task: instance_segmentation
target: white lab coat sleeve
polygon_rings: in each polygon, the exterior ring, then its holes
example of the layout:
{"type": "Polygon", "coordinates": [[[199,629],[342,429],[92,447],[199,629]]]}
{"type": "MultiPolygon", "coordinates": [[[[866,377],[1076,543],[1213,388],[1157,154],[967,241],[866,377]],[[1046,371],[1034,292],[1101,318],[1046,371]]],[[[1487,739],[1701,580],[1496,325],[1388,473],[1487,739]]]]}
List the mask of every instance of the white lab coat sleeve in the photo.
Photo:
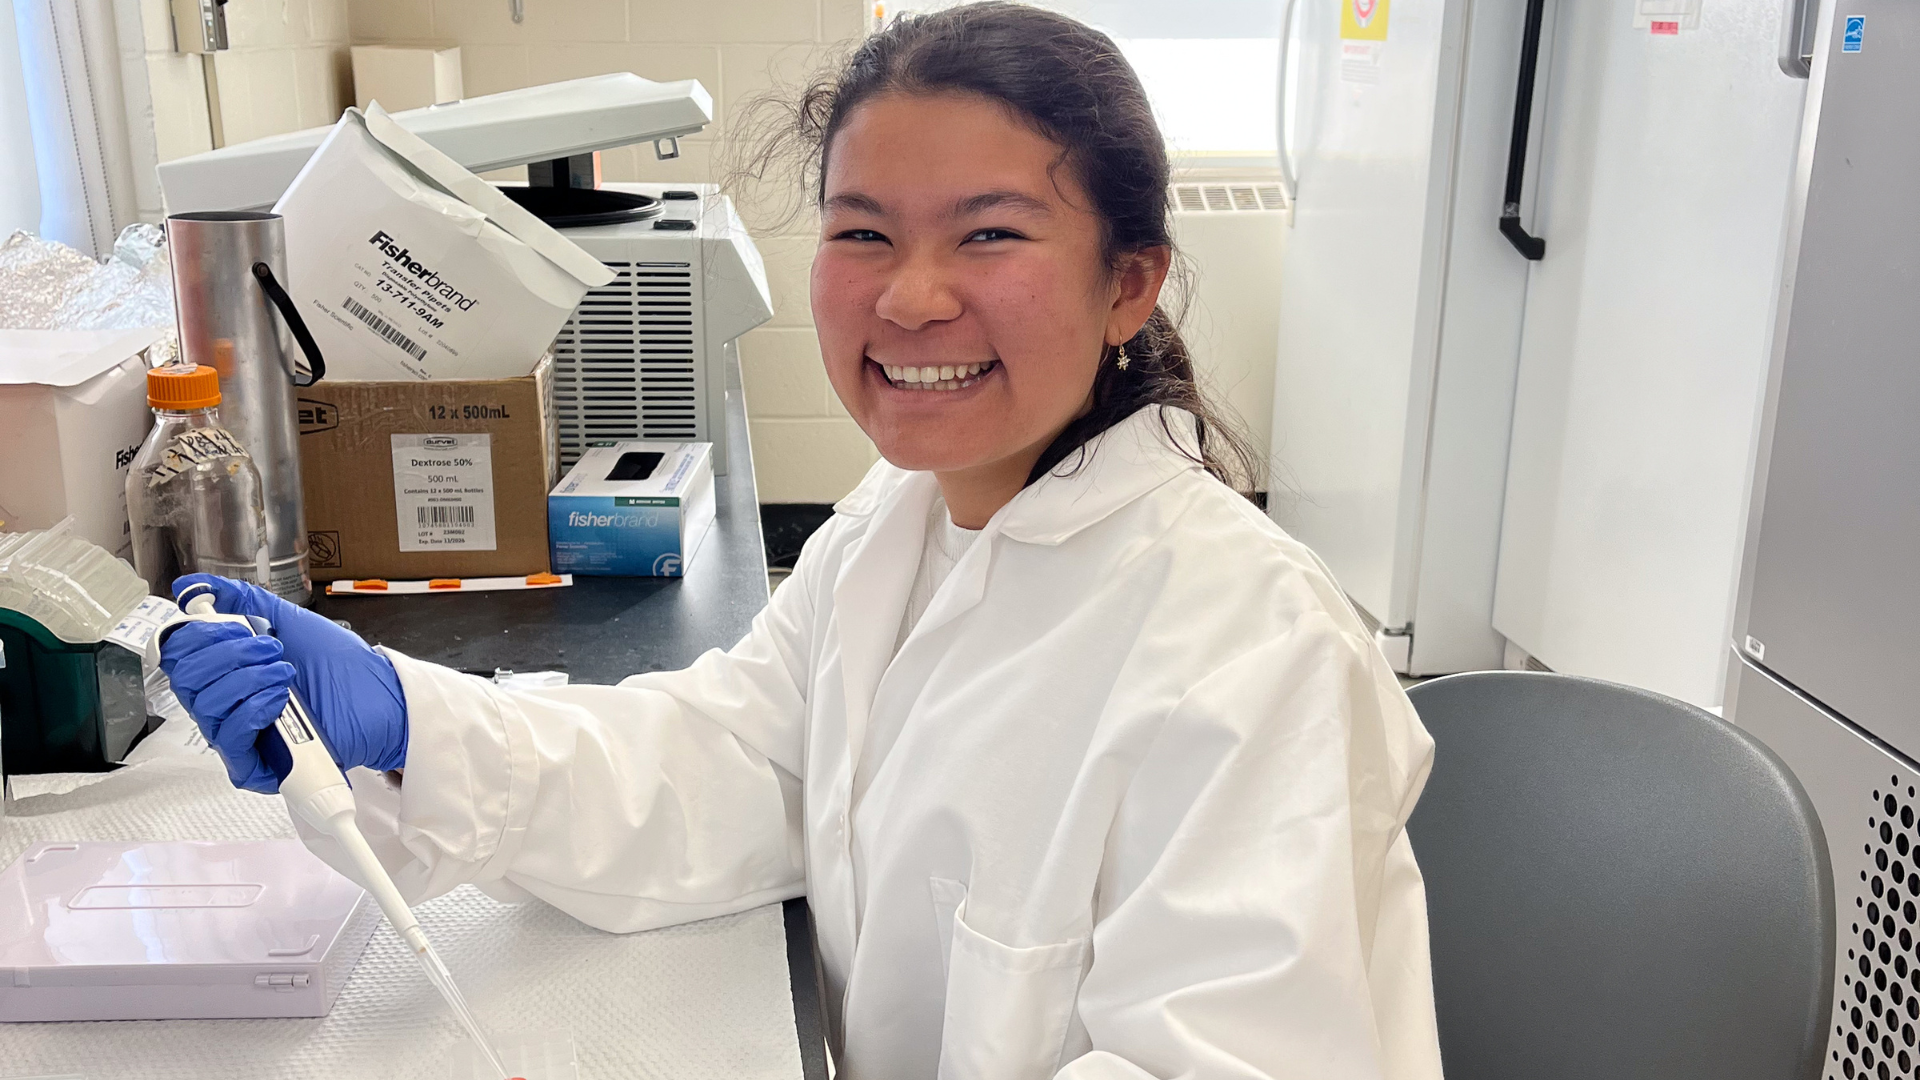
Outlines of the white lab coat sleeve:
{"type": "Polygon", "coordinates": [[[1197,1080],[1440,1080],[1422,882],[1403,828],[1430,765],[1432,743],[1373,644],[1339,630],[1325,613],[1313,612],[1278,637],[1231,661],[1187,693],[1172,711],[1129,785],[1109,843],[1093,933],[1092,961],[1079,990],[1077,1017],[1090,1050],[1064,1065],[1061,1080],[1158,1077],[1197,1080]]]}
{"type": "MultiPolygon", "coordinates": [[[[397,782],[362,770],[355,773],[360,827],[411,903],[470,881],[502,899],[540,898],[598,929],[627,932],[718,916],[803,893],[800,781],[813,606],[810,573],[796,572],[755,620],[750,633],[729,651],[712,650],[681,671],[636,676],[617,686],[580,686],[509,693],[484,680],[387,650],[406,694],[410,732],[404,779],[397,782]]],[[[311,845],[337,866],[324,842],[311,845]]]]}

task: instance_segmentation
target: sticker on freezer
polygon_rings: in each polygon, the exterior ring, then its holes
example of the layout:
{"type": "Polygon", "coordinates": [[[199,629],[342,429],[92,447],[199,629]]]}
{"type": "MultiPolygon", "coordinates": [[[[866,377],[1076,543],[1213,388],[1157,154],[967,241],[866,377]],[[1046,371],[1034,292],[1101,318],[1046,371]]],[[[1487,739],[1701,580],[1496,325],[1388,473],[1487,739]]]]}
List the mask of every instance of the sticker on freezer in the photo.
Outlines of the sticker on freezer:
{"type": "Polygon", "coordinates": [[[390,435],[399,549],[403,552],[447,550],[493,551],[497,548],[489,433],[390,435]]]}
{"type": "Polygon", "coordinates": [[[1701,13],[1701,0],[1635,0],[1633,26],[1637,29],[1648,29],[1654,35],[1676,36],[1682,31],[1699,29],[1701,13]]]}
{"type": "Polygon", "coordinates": [[[1387,39],[1390,0],[1342,0],[1340,37],[1345,40],[1381,42],[1387,39]]]}
{"type": "Polygon", "coordinates": [[[1865,16],[1854,15],[1846,17],[1844,25],[1842,49],[1843,53],[1858,53],[1862,51],[1864,36],[1865,16]]]}

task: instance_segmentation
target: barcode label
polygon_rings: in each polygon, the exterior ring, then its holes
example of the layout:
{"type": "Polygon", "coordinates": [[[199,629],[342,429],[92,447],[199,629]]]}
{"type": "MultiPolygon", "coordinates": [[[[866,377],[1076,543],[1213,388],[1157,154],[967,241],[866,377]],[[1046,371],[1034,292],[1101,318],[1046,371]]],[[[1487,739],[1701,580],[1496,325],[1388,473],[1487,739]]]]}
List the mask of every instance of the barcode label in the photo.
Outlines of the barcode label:
{"type": "Polygon", "coordinates": [[[423,526],[449,526],[453,525],[470,526],[476,523],[475,507],[470,506],[416,506],[416,524],[423,526]]]}
{"type": "Polygon", "coordinates": [[[417,360],[424,360],[427,351],[406,335],[373,312],[350,297],[344,300],[344,309],[382,337],[411,355],[417,360]]]}
{"type": "Polygon", "coordinates": [[[450,433],[446,434],[390,434],[398,543],[401,552],[446,550],[497,551],[490,433],[450,433]]]}

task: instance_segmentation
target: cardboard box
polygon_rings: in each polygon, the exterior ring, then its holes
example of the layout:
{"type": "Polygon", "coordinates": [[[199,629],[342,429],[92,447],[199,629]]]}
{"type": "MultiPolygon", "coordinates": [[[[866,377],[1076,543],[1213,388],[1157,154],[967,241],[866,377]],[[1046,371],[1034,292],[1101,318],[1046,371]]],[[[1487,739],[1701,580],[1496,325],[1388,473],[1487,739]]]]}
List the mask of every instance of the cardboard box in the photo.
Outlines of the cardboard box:
{"type": "Polygon", "coordinates": [[[75,518],[74,533],[130,562],[131,536],[126,504],[126,481],[129,467],[153,420],[146,399],[146,360],[142,351],[162,335],[158,330],[114,331],[0,331],[0,533],[48,528],[70,514],[75,518]]]}
{"type": "Polygon", "coordinates": [[[321,581],[355,578],[409,579],[522,575],[549,570],[545,501],[559,469],[557,428],[552,417],[551,359],[543,359],[529,376],[493,380],[323,381],[300,391],[301,459],[312,576],[321,581]]]}
{"type": "Polygon", "coordinates": [[[594,576],[682,576],[714,521],[716,508],[710,443],[626,441],[593,444],[547,499],[554,572],[594,576]]]}

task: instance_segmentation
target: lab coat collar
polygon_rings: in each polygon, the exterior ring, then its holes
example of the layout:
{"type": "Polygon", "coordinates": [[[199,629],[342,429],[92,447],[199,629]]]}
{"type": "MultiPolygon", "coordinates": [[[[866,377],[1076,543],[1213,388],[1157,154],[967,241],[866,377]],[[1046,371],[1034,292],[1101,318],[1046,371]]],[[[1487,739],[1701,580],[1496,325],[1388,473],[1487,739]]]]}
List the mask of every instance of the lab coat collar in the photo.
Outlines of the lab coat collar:
{"type": "MultiPolygon", "coordinates": [[[[993,516],[985,530],[1025,543],[1054,547],[1179,475],[1202,467],[1197,461],[1197,424],[1192,414],[1170,406],[1148,405],[1093,439],[1023,491],[993,516]]],[[[930,496],[931,474],[907,472],[883,460],[875,465],[855,490],[833,506],[837,515],[862,518],[872,516],[892,495],[930,496]]],[[[924,517],[927,499],[915,498],[924,517]]]]}
{"type": "Polygon", "coordinates": [[[1018,494],[996,516],[1001,533],[1014,541],[1053,547],[1104,519],[1177,476],[1198,469],[1196,424],[1191,414],[1173,407],[1148,405],[1098,436],[1018,494]]]}

